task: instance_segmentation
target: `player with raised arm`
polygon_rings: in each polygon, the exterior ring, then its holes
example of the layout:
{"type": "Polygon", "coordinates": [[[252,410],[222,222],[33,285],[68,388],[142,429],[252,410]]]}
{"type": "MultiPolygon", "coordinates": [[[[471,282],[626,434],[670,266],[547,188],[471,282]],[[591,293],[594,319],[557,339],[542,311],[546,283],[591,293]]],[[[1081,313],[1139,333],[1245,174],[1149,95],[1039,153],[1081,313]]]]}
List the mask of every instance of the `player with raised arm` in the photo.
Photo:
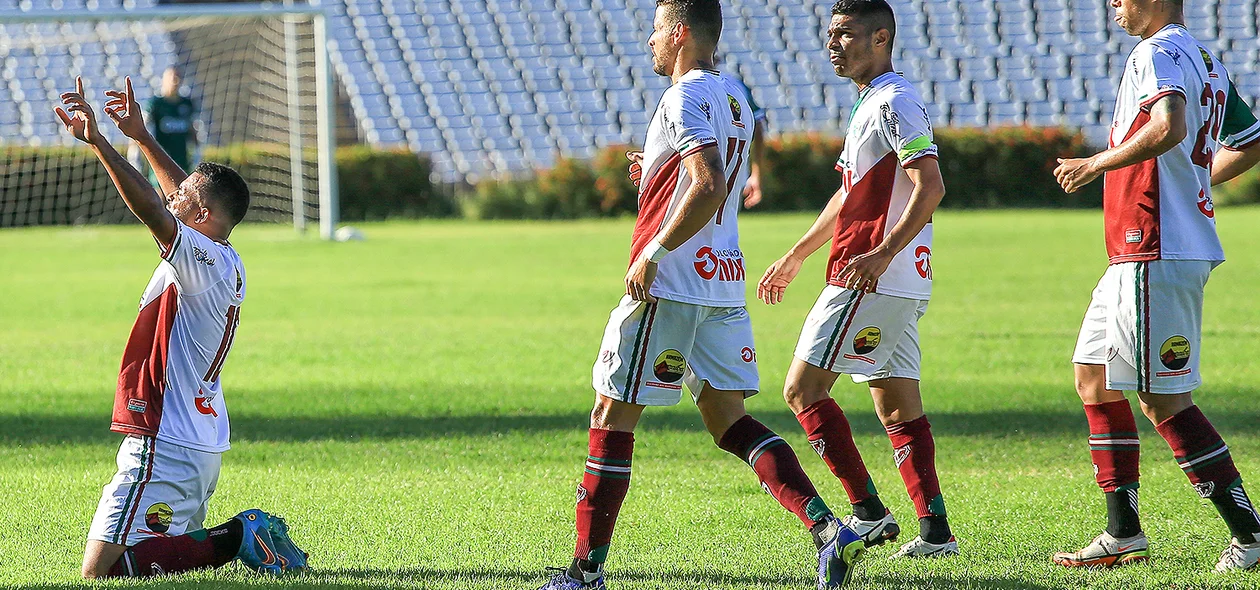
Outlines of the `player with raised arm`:
{"type": "Polygon", "coordinates": [[[768,304],[778,304],[806,258],[831,241],[826,286],[806,319],[784,387],[784,396],[818,454],[842,483],[852,504],[852,513],[842,520],[872,546],[895,540],[901,529],[882,501],[856,447],[845,414],[829,394],[839,374],[849,374],[855,383],[868,383],[877,413],[892,443],[894,459],[919,517],[919,536],[903,546],[893,557],[939,557],[957,554],[958,546],[949,526],[935,466],[935,448],[919,389],[921,353],[918,338],[918,321],[925,313],[931,293],[932,216],[945,193],[929,118],[919,93],[893,69],[892,50],[897,30],[893,11],[885,0],[840,0],[833,5],[827,45],[835,72],[859,85],[859,96],[848,123],[845,145],[835,168],[842,173],[842,184],[809,230],[786,255],[768,268],[758,286],[758,297],[768,304]]]}
{"type": "Polygon", "coordinates": [[[745,412],[744,398],[756,394],[759,384],[751,324],[745,307],[744,260],[738,244],[737,219],[753,127],[750,107],[737,85],[713,68],[712,59],[723,26],[719,0],[658,0],[650,43],[655,73],[672,78],[649,125],[643,153],[631,153],[631,176],[639,186],[639,211],[632,239],[630,266],[625,278],[626,294],[611,314],[592,376],[596,397],[589,433],[589,453],[577,492],[575,557],[568,568],[557,572],[542,590],[604,588],[604,566],[618,513],[629,488],[635,428],[645,407],[677,405],[686,384],[715,443],[750,465],[764,489],[804,523],[818,548],[818,587],[832,588],[844,585],[864,547],[860,539],[833,517],[785,441],[745,412]]]}
{"type": "Polygon", "coordinates": [[[1233,536],[1215,568],[1220,571],[1255,568],[1260,554],[1260,522],[1224,441],[1190,397],[1202,382],[1199,369],[1204,289],[1212,269],[1225,259],[1216,231],[1210,188],[1243,172],[1260,161],[1260,124],[1238,95],[1224,66],[1187,31],[1180,0],[1111,0],[1117,23],[1129,34],[1142,38],[1128,59],[1117,98],[1108,149],[1089,158],[1062,160],[1054,175],[1068,194],[1104,175],[1104,224],[1109,266],[1092,294],[1073,357],[1077,393],[1083,402],[1090,429],[1089,444],[1097,482],[1104,492],[1108,515],[1107,529],[1081,551],[1054,554],[1053,561],[1064,566],[1114,566],[1149,559],[1148,542],[1138,518],[1139,446],[1137,425],[1124,391],[1136,391],[1142,411],[1167,443],[1199,495],[1212,501],[1233,536]]]}
{"type": "Polygon", "coordinates": [[[167,194],[164,200],[100,133],[92,108],[84,96],[82,79],[76,80],[76,91],[63,94],[56,115],[75,138],[88,144],[108,171],[124,202],[155,238],[162,259],[141,299],[140,311],[125,348],[115,396],[111,430],[126,435],[117,456],[117,472],[104,491],[89,530],[82,570],[84,578],[150,576],[224,565],[238,558],[251,569],[274,573],[306,569],[307,556],[290,540],[284,520],[256,509],[246,510],[222,525],[204,530],[203,521],[220,472],[221,454],[229,448],[229,424],[219,376],[233,343],[246,290],[245,268],[227,238],[249,209],[249,188],[236,172],[219,164],[203,163],[189,176],[160,147],[146,129],[128,77],[125,91],[109,91],[105,112],[125,135],[137,141],[167,194]]]}

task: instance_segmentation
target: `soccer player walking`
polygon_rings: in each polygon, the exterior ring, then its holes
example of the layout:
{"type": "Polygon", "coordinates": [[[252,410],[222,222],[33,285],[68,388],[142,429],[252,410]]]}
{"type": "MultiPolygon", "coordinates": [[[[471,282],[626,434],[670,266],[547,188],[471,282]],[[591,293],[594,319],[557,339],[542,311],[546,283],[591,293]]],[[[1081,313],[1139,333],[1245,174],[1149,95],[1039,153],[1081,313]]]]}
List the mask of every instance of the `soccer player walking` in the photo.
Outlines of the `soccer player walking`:
{"type": "Polygon", "coordinates": [[[864,546],[858,536],[834,519],[786,442],[745,412],[744,399],[758,392],[759,382],[750,318],[745,308],[744,261],[738,242],[737,219],[754,123],[751,109],[737,83],[713,68],[712,59],[723,24],[718,0],[658,0],[650,43],[655,73],[672,79],[650,123],[643,153],[631,153],[631,176],[639,186],[639,212],[633,235],[625,296],[611,314],[593,372],[593,386],[597,393],[589,433],[589,454],[577,496],[576,520],[577,544],[572,564],[552,577],[543,590],[604,588],[604,565],[618,514],[630,484],[635,427],[645,407],[677,405],[685,382],[715,443],[751,466],[765,490],[802,521],[811,533],[818,550],[818,587],[829,588],[843,586],[864,546]]]}
{"type": "Polygon", "coordinates": [[[1115,566],[1148,559],[1148,542],[1138,518],[1139,444],[1136,423],[1124,391],[1136,391],[1142,411],[1167,443],[1199,495],[1212,501],[1233,536],[1215,568],[1220,571],[1254,568],[1260,555],[1260,522],[1224,441],[1190,397],[1202,381],[1199,368],[1204,288],[1212,269],[1225,259],[1215,226],[1210,187],[1235,177],[1260,161],[1260,124],[1236,93],[1225,67],[1187,31],[1180,0],[1111,0],[1117,23],[1128,33],[1143,39],[1130,54],[1118,94],[1108,149],[1089,158],[1062,160],[1054,175],[1069,194],[1104,175],[1104,224],[1109,266],[1093,293],[1074,353],[1076,387],[1090,425],[1089,443],[1097,481],[1106,498],[1109,525],[1092,543],[1077,552],[1054,554],[1054,562],[1066,566],[1115,566]]]}
{"type": "Polygon", "coordinates": [[[245,268],[228,239],[249,208],[249,188],[236,172],[219,164],[203,163],[189,176],[165,153],[146,129],[128,78],[125,91],[110,91],[105,111],[124,134],[138,142],[167,195],[164,200],[100,133],[79,79],[75,92],[64,93],[56,113],[70,134],[89,145],[109,173],[125,203],[155,238],[162,259],[142,296],[139,314],[125,348],[115,398],[111,430],[126,435],[117,456],[117,473],[105,487],[88,534],[82,570],[83,577],[140,577],[222,566],[237,558],[253,569],[271,572],[305,569],[307,557],[289,538],[285,521],[256,509],[245,511],[221,525],[205,530],[203,521],[220,472],[221,454],[229,449],[229,424],[219,376],[235,337],[246,289],[245,268]]]}
{"type": "Polygon", "coordinates": [[[840,0],[834,4],[828,34],[828,48],[835,73],[858,84],[860,94],[849,121],[844,148],[835,168],[843,174],[842,184],[810,229],[785,256],[769,267],[758,285],[758,297],[768,304],[778,304],[806,258],[831,241],[827,284],[805,322],[784,387],[784,397],[805,430],[812,445],[846,489],[853,511],[842,520],[871,547],[896,539],[901,529],[882,501],[856,447],[845,414],[829,394],[840,373],[850,375],[855,383],[868,383],[876,411],[894,447],[894,458],[919,517],[920,535],[902,547],[893,557],[938,557],[957,554],[958,546],[949,526],[935,467],[935,447],[919,390],[921,356],[917,324],[926,311],[931,291],[932,215],[945,194],[931,124],[919,93],[892,68],[892,49],[897,31],[893,11],[885,0],[840,0]]]}

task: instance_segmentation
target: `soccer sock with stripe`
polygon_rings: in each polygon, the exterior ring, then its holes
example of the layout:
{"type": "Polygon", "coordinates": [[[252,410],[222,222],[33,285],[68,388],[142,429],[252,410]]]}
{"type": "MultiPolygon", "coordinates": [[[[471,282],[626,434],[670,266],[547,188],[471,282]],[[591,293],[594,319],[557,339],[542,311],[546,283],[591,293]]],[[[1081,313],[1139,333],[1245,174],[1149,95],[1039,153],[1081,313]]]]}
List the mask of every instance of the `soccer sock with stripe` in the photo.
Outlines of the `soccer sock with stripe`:
{"type": "Polygon", "coordinates": [[[109,571],[109,575],[115,577],[145,577],[167,574],[175,574],[197,569],[221,567],[235,559],[240,549],[243,535],[243,527],[239,520],[233,519],[226,523],[208,530],[201,530],[173,537],[158,537],[147,539],[127,549],[109,571]]]}
{"type": "Polygon", "coordinates": [[[935,447],[927,416],[922,416],[914,420],[888,425],[886,429],[894,450],[894,459],[916,511],[920,524],[920,536],[929,543],[943,544],[952,537],[946,514],[945,506],[935,466],[935,447]]]}
{"type": "Polygon", "coordinates": [[[582,482],[577,489],[576,525],[577,539],[574,561],[570,568],[570,576],[585,581],[598,573],[606,559],[614,528],[620,509],[629,489],[634,438],[632,433],[599,429],[589,429],[589,454],[586,461],[582,482]]]}
{"type": "Polygon", "coordinates": [[[854,515],[863,520],[879,520],[885,516],[886,509],[878,497],[876,489],[853,440],[850,425],[843,411],[833,399],[828,398],[804,408],[796,417],[804,429],[811,445],[842,484],[853,507],[854,515]]]}
{"type": "Polygon", "coordinates": [[[833,514],[818,495],[814,486],[801,467],[798,458],[788,444],[771,430],[748,414],[737,421],[724,433],[719,442],[719,447],[742,459],[753,469],[763,486],[781,505],[794,514],[810,529],[823,522],[833,514]]]}
{"type": "Polygon", "coordinates": [[[1233,462],[1227,446],[1213,426],[1197,406],[1192,406],[1156,425],[1156,429],[1169,444],[1177,461],[1200,496],[1211,500],[1235,537],[1245,544],[1260,542],[1260,519],[1242,487],[1242,479],[1233,462]]]}
{"type": "Polygon", "coordinates": [[[1089,447],[1098,485],[1105,494],[1108,516],[1107,532],[1117,538],[1128,538],[1141,533],[1138,506],[1139,468],[1140,446],[1136,422],[1128,400],[1118,400],[1100,404],[1085,404],[1084,408],[1090,427],[1089,447]]]}

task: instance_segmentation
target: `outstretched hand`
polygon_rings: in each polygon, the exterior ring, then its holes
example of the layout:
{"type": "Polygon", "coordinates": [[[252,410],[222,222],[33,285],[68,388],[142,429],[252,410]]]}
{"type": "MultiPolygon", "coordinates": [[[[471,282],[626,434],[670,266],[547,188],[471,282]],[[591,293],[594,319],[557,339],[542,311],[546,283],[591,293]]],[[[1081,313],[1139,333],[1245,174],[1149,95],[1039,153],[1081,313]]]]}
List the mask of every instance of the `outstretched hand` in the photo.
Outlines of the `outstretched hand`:
{"type": "Polygon", "coordinates": [[[64,107],[59,106],[54,109],[63,124],[73,137],[86,143],[95,144],[103,139],[98,129],[95,116],[91,106],[84,97],[83,83],[81,77],[76,77],[76,91],[63,93],[61,97],[64,107]]]}
{"type": "Polygon", "coordinates": [[[114,122],[122,133],[130,139],[139,139],[149,134],[144,121],[141,107],[135,98],[131,80],[128,75],[125,84],[125,91],[109,90],[105,93],[110,99],[104,106],[104,111],[114,122]]]}
{"type": "Polygon", "coordinates": [[[758,284],[757,291],[757,298],[769,305],[774,305],[782,302],[786,289],[797,275],[801,269],[803,261],[788,255],[775,262],[766,270],[758,284]]]}

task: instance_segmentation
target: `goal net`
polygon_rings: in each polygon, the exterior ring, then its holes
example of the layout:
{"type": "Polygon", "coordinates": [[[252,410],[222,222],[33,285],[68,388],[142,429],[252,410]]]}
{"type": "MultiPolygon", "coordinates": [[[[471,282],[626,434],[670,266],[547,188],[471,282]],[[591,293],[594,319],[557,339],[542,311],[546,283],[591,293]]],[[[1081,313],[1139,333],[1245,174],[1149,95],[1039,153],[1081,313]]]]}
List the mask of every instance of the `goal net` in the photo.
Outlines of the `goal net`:
{"type": "Polygon", "coordinates": [[[104,91],[123,88],[128,75],[153,130],[153,109],[175,112],[177,130],[185,112],[196,124],[188,135],[190,166],[203,159],[234,166],[248,180],[253,198],[247,221],[292,223],[299,229],[318,224],[323,235],[330,236],[336,221],[335,169],[333,165],[332,89],[322,11],[311,7],[292,8],[258,5],[222,4],[195,6],[172,5],[138,10],[81,10],[6,12],[0,24],[0,139],[0,227],[125,222],[133,220],[106,173],[89,150],[66,133],[53,112],[61,93],[73,89],[76,74],[83,77],[85,93],[96,110],[99,126],[109,140],[146,172],[148,164],[103,114],[104,91]],[[164,110],[160,94],[165,71],[172,68],[182,76],[179,94],[191,100],[190,104],[172,98],[164,110]]]}

